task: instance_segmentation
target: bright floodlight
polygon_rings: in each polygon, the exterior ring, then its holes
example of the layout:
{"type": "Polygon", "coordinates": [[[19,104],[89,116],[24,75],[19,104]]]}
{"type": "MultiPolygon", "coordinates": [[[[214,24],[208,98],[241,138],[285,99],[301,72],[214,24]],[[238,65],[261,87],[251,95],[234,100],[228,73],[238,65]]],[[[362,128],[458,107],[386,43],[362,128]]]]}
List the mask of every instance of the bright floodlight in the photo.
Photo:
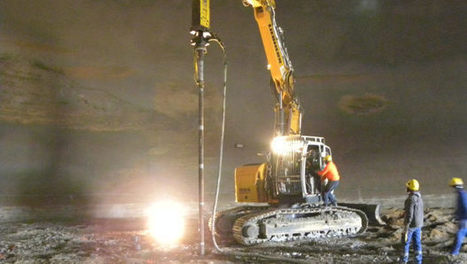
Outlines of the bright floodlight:
{"type": "Polygon", "coordinates": [[[274,138],[271,144],[272,151],[277,154],[283,153],[287,151],[287,143],[284,137],[277,137],[275,138],[274,138]]]}
{"type": "Polygon", "coordinates": [[[185,208],[180,204],[176,202],[170,201],[164,201],[157,203],[153,204],[147,211],[148,223],[147,221],[148,230],[153,237],[161,244],[168,245],[175,245],[181,238],[183,236],[185,223],[184,222],[185,212],[185,208]]]}
{"type": "Polygon", "coordinates": [[[286,136],[280,136],[274,138],[271,144],[272,151],[277,154],[281,155],[285,155],[289,153],[297,152],[301,151],[302,147],[301,141],[297,140],[290,140],[290,138],[286,136]]]}

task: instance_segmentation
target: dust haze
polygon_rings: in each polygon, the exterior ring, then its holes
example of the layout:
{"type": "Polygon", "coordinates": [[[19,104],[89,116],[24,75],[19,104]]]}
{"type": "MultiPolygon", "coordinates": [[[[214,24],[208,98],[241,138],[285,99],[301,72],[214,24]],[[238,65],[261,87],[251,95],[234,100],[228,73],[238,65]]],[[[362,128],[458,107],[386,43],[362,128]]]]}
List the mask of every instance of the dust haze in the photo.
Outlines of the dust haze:
{"type": "MultiPolygon", "coordinates": [[[[70,199],[140,201],[163,195],[197,199],[197,92],[193,79],[193,51],[190,45],[191,2],[183,0],[161,1],[145,1],[106,0],[98,1],[7,0],[0,2],[0,195],[4,203],[66,202],[70,199]]],[[[304,109],[303,134],[325,136],[343,177],[337,193],[339,198],[358,199],[404,195],[403,185],[408,178],[419,178],[424,194],[450,193],[446,183],[454,175],[467,175],[467,132],[465,22],[466,4],[462,1],[316,1],[278,0],[276,19],[285,32],[286,43],[296,74],[296,88],[304,109]]],[[[226,45],[229,63],[226,138],[222,192],[225,200],[233,199],[233,170],[237,165],[263,161],[256,153],[267,150],[272,136],[274,99],[270,92],[266,60],[252,11],[242,7],[240,0],[211,2],[211,26],[226,45]],[[235,143],[244,144],[244,149],[233,148],[235,143]]],[[[214,192],[220,132],[222,75],[222,54],[216,46],[209,46],[206,64],[207,96],[206,193],[214,192]]]]}

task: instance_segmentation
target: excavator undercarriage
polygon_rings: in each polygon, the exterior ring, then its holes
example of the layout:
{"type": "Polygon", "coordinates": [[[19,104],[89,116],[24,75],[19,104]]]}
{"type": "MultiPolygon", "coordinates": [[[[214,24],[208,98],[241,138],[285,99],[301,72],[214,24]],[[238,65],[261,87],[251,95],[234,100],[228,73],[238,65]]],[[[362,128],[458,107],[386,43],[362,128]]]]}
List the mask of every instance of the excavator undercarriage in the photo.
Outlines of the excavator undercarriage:
{"type": "MultiPolygon", "coordinates": [[[[362,211],[354,208],[339,206],[325,207],[306,204],[296,205],[290,208],[281,208],[273,206],[242,206],[223,211],[216,214],[215,227],[216,236],[223,241],[235,241],[240,244],[245,245],[253,245],[271,242],[303,241],[329,237],[334,237],[353,236],[364,232],[370,223],[366,214],[362,211]]],[[[380,224],[382,223],[372,221],[371,224],[380,224]]]]}

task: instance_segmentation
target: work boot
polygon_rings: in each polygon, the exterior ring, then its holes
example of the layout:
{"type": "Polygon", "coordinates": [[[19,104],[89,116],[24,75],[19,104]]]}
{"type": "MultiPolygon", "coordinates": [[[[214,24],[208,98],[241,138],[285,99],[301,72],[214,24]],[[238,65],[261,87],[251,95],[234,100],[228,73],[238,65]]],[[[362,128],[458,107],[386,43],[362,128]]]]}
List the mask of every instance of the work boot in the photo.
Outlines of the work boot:
{"type": "Polygon", "coordinates": [[[337,202],[332,202],[332,206],[337,206],[337,202]]]}

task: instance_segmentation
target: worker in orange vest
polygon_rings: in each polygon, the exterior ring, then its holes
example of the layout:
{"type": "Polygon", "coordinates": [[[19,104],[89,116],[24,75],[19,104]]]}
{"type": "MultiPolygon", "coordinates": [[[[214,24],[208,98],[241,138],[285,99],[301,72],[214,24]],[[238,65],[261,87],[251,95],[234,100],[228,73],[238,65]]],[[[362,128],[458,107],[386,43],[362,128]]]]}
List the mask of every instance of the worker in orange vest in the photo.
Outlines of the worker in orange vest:
{"type": "Polygon", "coordinates": [[[321,171],[317,172],[318,175],[321,176],[321,184],[322,196],[324,200],[324,206],[328,206],[330,201],[333,206],[337,206],[337,201],[335,196],[333,192],[337,187],[339,183],[340,177],[337,168],[335,164],[332,160],[332,155],[327,155],[324,160],[325,160],[326,164],[325,168],[321,171]],[[327,180],[327,184],[325,184],[326,178],[327,180]]]}

